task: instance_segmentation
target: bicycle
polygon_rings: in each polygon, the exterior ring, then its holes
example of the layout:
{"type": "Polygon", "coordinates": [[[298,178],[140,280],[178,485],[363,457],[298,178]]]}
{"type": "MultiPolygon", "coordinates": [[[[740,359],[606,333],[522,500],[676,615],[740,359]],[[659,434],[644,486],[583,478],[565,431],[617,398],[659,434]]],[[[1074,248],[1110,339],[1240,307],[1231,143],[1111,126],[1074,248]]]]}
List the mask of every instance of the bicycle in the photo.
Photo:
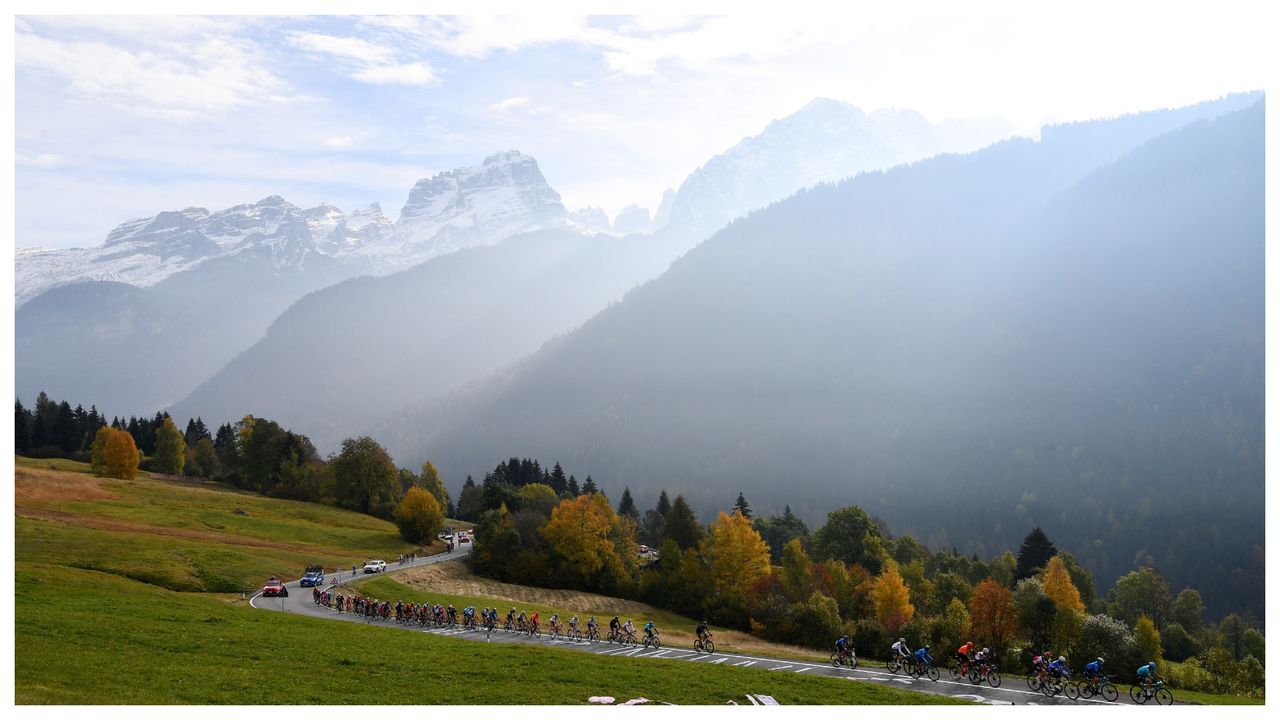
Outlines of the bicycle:
{"type": "Polygon", "coordinates": [[[1001,683],[1001,678],[997,666],[993,663],[980,663],[970,669],[969,675],[969,679],[972,684],[978,685],[985,681],[993,688],[999,687],[1001,683]]]}
{"type": "Polygon", "coordinates": [[[959,680],[966,677],[969,673],[971,669],[971,663],[967,662],[953,662],[948,664],[948,672],[952,680],[959,680]]]}
{"type": "Polygon", "coordinates": [[[1072,699],[1078,698],[1078,689],[1066,676],[1047,679],[1041,682],[1039,690],[1047,697],[1052,698],[1059,694],[1063,694],[1072,699]],[[1072,695],[1073,690],[1076,693],[1072,695]]]}
{"type": "Polygon", "coordinates": [[[597,628],[591,627],[588,631],[586,638],[589,643],[594,643],[599,641],[600,639],[599,633],[597,628]]]}
{"type": "Polygon", "coordinates": [[[895,654],[895,655],[886,661],[886,668],[890,673],[895,674],[901,671],[906,672],[908,675],[910,672],[908,664],[908,660],[895,654]]]}
{"type": "Polygon", "coordinates": [[[830,658],[831,664],[835,667],[839,667],[844,666],[850,669],[856,668],[857,664],[857,660],[855,652],[852,649],[846,652],[842,652],[838,650],[832,652],[830,658]]]}
{"type": "Polygon", "coordinates": [[[567,638],[568,640],[576,642],[582,640],[583,638],[581,631],[575,626],[571,626],[568,631],[567,638]]]}
{"type": "Polygon", "coordinates": [[[693,645],[693,649],[697,652],[701,652],[714,653],[715,649],[715,645],[713,641],[710,632],[704,637],[700,637],[696,638],[693,645]]]}
{"type": "Polygon", "coordinates": [[[562,634],[560,631],[559,625],[555,623],[550,624],[549,639],[552,640],[558,640],[562,639],[562,634]]]}
{"type": "Polygon", "coordinates": [[[936,666],[917,661],[909,671],[912,676],[917,679],[924,677],[928,677],[932,682],[937,682],[940,677],[940,672],[936,666]]]}
{"type": "Polygon", "coordinates": [[[654,647],[655,648],[661,648],[661,642],[658,634],[656,631],[652,633],[647,633],[643,641],[644,648],[654,647]]]}
{"type": "Polygon", "coordinates": [[[1102,697],[1109,702],[1113,702],[1117,700],[1119,694],[1117,689],[1111,681],[1110,677],[1097,677],[1082,682],[1080,688],[1080,695],[1086,699],[1098,696],[1102,697]]]}
{"type": "Polygon", "coordinates": [[[637,642],[637,638],[634,631],[627,631],[625,630],[621,632],[619,642],[623,645],[635,645],[637,642]]]}
{"type": "Polygon", "coordinates": [[[527,632],[530,637],[536,638],[540,638],[542,634],[540,629],[537,623],[530,622],[532,623],[528,623],[527,632]]]}
{"type": "Polygon", "coordinates": [[[1169,705],[1173,704],[1173,697],[1172,693],[1165,685],[1163,680],[1157,680],[1149,687],[1142,685],[1133,685],[1130,689],[1130,696],[1133,701],[1138,704],[1144,704],[1154,698],[1159,705],[1169,705]]]}

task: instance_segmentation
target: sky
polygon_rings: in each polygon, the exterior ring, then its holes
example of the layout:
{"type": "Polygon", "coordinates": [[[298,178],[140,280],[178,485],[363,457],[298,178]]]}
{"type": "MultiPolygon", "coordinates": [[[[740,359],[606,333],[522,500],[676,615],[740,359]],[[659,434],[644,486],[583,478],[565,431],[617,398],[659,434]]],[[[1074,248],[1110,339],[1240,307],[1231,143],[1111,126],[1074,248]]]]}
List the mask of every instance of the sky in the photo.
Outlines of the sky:
{"type": "Polygon", "coordinates": [[[1260,3],[1220,2],[1199,8],[1153,3],[1070,3],[1029,14],[1026,3],[924,3],[837,15],[811,13],[803,1],[787,14],[595,16],[546,13],[536,16],[16,16],[14,37],[16,245],[82,248],[97,245],[123,220],[191,206],[219,209],[277,194],[304,208],[328,201],[347,211],[377,201],[394,220],[414,182],[512,147],[533,156],[570,210],[596,205],[612,216],[629,203],[655,209],[661,194],[713,156],[821,95],[871,110],[889,107],[915,109],[930,119],[1000,115],[1031,135],[1043,122],[1078,120],[1189,103],[1266,86],[1271,34],[1260,3]]]}

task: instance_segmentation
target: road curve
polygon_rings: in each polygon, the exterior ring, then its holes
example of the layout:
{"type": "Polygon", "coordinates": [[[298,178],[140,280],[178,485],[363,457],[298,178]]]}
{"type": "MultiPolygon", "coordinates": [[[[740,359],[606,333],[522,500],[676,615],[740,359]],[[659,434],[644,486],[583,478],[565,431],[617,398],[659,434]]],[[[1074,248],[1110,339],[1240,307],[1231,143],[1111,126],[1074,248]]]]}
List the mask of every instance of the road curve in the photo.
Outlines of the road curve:
{"type": "MultiPolygon", "coordinates": [[[[646,649],[641,646],[621,646],[605,642],[589,643],[581,641],[534,639],[524,635],[497,630],[490,634],[478,631],[400,625],[391,620],[381,624],[403,630],[435,635],[447,635],[484,642],[554,645],[563,649],[602,655],[625,656],[641,659],[658,659],[740,667],[753,667],[770,671],[802,673],[846,680],[888,684],[903,689],[949,696],[987,704],[1048,705],[1095,705],[1132,704],[1126,693],[1121,693],[1118,704],[1096,699],[1070,700],[1061,696],[1050,698],[1027,688],[1021,677],[1009,677],[1000,688],[973,685],[966,680],[952,681],[945,674],[938,682],[895,675],[880,667],[837,668],[828,664],[735,653],[699,654],[687,648],[646,649]]],[[[265,598],[259,593],[250,598],[250,605],[257,609],[287,612],[339,621],[366,623],[362,617],[345,613],[341,614],[313,602],[311,588],[301,588],[296,580],[285,584],[289,591],[288,598],[265,598]]],[[[466,543],[453,552],[427,556],[412,562],[388,564],[387,574],[413,567],[461,559],[469,554],[471,546],[466,543]]],[[[348,576],[344,574],[343,582],[331,587],[338,587],[366,575],[348,576]]]]}

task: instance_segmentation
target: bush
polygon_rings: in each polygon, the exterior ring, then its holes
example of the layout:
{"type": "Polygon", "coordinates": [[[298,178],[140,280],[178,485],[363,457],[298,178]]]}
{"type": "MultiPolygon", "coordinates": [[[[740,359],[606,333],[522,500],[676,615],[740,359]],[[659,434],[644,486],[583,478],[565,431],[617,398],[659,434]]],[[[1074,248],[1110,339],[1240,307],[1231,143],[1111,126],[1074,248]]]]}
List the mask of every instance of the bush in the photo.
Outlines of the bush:
{"type": "Polygon", "coordinates": [[[1105,614],[1087,615],[1082,625],[1080,635],[1072,651],[1073,665],[1080,666],[1097,657],[1104,657],[1107,674],[1123,675],[1133,671],[1141,661],[1138,657],[1136,640],[1132,630],[1122,622],[1105,614]]]}
{"type": "Polygon", "coordinates": [[[437,502],[433,495],[422,488],[414,486],[410,488],[394,511],[393,517],[402,537],[407,541],[413,543],[421,543],[425,540],[429,541],[439,533],[443,526],[443,515],[437,502]]]}
{"type": "Polygon", "coordinates": [[[833,643],[840,635],[842,625],[838,610],[838,606],[835,600],[819,592],[815,592],[805,602],[794,605],[791,614],[791,624],[798,633],[793,640],[804,646],[822,649],[833,643]]]}

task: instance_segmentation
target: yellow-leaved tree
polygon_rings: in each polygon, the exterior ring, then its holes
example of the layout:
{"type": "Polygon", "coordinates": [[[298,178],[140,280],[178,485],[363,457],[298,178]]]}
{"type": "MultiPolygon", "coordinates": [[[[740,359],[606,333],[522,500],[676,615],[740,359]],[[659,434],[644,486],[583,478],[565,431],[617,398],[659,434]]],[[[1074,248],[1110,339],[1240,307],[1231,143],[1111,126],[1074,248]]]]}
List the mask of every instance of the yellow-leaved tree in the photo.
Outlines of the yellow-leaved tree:
{"type": "Polygon", "coordinates": [[[109,428],[103,428],[110,431],[104,442],[101,474],[107,477],[122,479],[133,479],[136,475],[140,459],[140,454],[131,435],[127,431],[109,428]]]}
{"type": "Polygon", "coordinates": [[[701,546],[702,556],[708,564],[708,574],[713,590],[723,604],[745,607],[747,591],[752,582],[770,573],[770,548],[753,526],[740,512],[735,511],[733,516],[720,512],[717,519],[710,527],[710,533],[701,546]]]}
{"type": "Polygon", "coordinates": [[[1065,565],[1060,556],[1055,555],[1047,564],[1042,581],[1044,593],[1052,600],[1059,611],[1068,607],[1078,613],[1083,613],[1085,609],[1079,591],[1075,586],[1065,565]]]}
{"type": "Polygon", "coordinates": [[[430,491],[421,487],[415,486],[409,488],[393,513],[393,518],[403,538],[409,542],[418,543],[434,538],[440,531],[443,526],[443,514],[436,498],[430,491]]]}
{"type": "Polygon", "coordinates": [[[877,619],[891,634],[895,633],[914,616],[914,607],[910,601],[910,594],[896,563],[888,560],[883,571],[875,581],[871,593],[877,619]]]}
{"type": "Polygon", "coordinates": [[[560,503],[552,510],[550,519],[540,531],[556,558],[558,570],[562,580],[570,586],[590,589],[613,590],[632,582],[636,564],[635,539],[629,523],[622,523],[601,492],[567,499],[560,503]]]}

